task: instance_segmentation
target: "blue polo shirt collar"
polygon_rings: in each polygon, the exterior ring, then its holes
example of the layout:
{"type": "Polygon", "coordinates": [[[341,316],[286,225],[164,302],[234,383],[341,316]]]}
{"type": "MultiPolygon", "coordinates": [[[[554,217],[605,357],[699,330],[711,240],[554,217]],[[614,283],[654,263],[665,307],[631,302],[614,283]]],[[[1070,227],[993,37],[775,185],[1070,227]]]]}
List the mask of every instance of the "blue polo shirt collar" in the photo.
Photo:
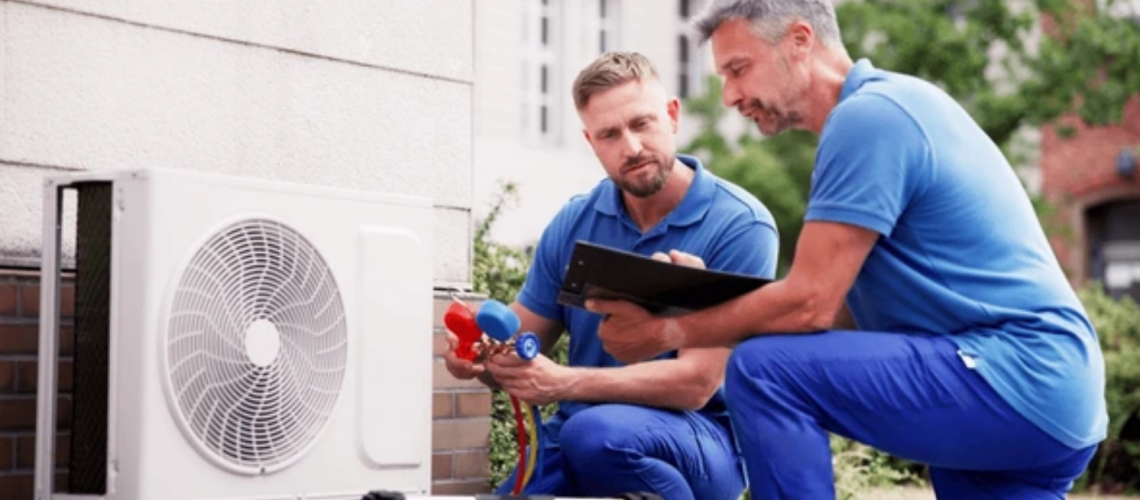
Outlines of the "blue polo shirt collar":
{"type": "MultiPolygon", "coordinates": [[[[694,178],[685,196],[679,205],[665,218],[664,222],[671,226],[685,226],[693,224],[703,219],[713,201],[716,190],[716,181],[696,157],[678,154],[677,159],[684,165],[694,170],[694,178]]],[[[610,181],[604,184],[603,191],[594,207],[598,212],[608,215],[628,219],[629,217],[625,209],[621,191],[614,182],[610,181]]]]}
{"type": "Polygon", "coordinates": [[[843,84],[839,100],[841,102],[861,87],[867,81],[873,78],[877,71],[876,69],[868,59],[862,58],[857,61],[852,68],[846,78],[843,84]]]}

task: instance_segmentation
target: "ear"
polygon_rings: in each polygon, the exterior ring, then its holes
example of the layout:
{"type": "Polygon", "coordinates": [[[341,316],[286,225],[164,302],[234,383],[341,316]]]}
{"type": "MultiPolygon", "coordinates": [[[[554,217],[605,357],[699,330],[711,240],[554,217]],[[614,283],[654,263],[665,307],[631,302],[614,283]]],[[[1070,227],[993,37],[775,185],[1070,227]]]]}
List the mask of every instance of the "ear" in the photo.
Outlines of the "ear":
{"type": "Polygon", "coordinates": [[[806,57],[814,49],[815,37],[814,31],[809,24],[801,20],[796,20],[789,27],[784,40],[789,50],[789,54],[794,58],[801,59],[806,57]]]}
{"type": "Polygon", "coordinates": [[[678,98],[674,97],[667,102],[667,112],[670,118],[670,122],[672,131],[675,135],[679,131],[680,109],[680,102],[678,98]]]}

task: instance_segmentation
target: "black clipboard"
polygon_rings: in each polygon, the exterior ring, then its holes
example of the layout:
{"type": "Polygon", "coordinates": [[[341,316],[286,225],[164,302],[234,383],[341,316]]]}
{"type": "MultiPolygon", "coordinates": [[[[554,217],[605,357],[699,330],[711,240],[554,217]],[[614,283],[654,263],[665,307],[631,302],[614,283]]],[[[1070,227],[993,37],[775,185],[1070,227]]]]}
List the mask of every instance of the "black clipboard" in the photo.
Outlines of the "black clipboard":
{"type": "Polygon", "coordinates": [[[682,314],[720,304],[768,284],[771,280],[748,275],[714,270],[703,270],[655,260],[649,257],[613,248],[582,241],[577,241],[562,283],[558,300],[560,304],[582,308],[588,298],[620,299],[633,302],[655,315],[671,315],[682,314]]]}

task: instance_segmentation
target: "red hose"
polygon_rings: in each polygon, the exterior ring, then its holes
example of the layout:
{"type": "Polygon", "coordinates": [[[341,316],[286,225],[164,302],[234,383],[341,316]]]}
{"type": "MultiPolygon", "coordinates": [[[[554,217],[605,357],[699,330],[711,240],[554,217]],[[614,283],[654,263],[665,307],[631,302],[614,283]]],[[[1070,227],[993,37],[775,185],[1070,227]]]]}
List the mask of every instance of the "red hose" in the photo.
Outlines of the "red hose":
{"type": "Polygon", "coordinates": [[[518,438],[518,454],[519,458],[516,473],[516,482],[512,494],[516,495],[521,494],[526,471],[526,437],[525,426],[523,422],[520,405],[518,400],[514,396],[510,396],[510,401],[513,408],[518,438]]]}

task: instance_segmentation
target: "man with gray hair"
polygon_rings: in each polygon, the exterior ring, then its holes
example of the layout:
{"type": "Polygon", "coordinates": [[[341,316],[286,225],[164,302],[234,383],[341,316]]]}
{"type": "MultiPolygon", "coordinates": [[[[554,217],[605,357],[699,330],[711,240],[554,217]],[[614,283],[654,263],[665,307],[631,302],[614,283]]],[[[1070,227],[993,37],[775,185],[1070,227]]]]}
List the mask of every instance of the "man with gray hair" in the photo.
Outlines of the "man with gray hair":
{"type": "Polygon", "coordinates": [[[680,317],[658,318],[628,302],[597,300],[587,306],[607,316],[598,331],[606,350],[627,363],[673,349],[735,345],[725,377],[729,411],[743,451],[753,499],[832,499],[834,491],[828,433],[835,433],[928,466],[936,494],[945,499],[1061,499],[1084,470],[1107,431],[1103,359],[1093,327],[1052,252],[1025,191],[998,147],[952,98],[927,81],[875,68],[869,60],[852,61],[841,43],[833,6],[826,0],[714,0],[694,25],[711,44],[717,70],[723,77],[723,104],[736,108],[767,136],[798,128],[820,134],[805,222],[787,277],[722,305],[680,317]]]}
{"type": "MultiPolygon", "coordinates": [[[[446,367],[458,378],[477,378],[531,404],[559,403],[558,413],[543,426],[543,456],[523,493],[565,496],[615,497],[630,492],[650,492],[669,500],[737,500],[744,488],[743,474],[721,389],[729,350],[722,347],[674,350],[640,363],[624,364],[604,352],[596,334],[601,316],[558,303],[558,294],[576,242],[582,240],[664,260],[774,279],[779,242],[771,213],[753,196],[707,171],[695,157],[677,154],[675,140],[681,114],[679,100],[668,95],[652,63],[640,53],[606,53],[582,70],[573,84],[573,96],[586,138],[607,175],[591,192],[571,198],[546,228],[539,241],[528,276],[511,307],[521,319],[521,330],[537,333],[547,355],[565,330],[570,337],[567,367],[542,356],[526,363],[514,355],[494,355],[484,364],[476,364],[445,354],[446,367]],[[668,255],[672,248],[686,252],[668,255]]],[[[499,488],[499,493],[509,493],[521,471],[516,470],[499,488]]]]}

